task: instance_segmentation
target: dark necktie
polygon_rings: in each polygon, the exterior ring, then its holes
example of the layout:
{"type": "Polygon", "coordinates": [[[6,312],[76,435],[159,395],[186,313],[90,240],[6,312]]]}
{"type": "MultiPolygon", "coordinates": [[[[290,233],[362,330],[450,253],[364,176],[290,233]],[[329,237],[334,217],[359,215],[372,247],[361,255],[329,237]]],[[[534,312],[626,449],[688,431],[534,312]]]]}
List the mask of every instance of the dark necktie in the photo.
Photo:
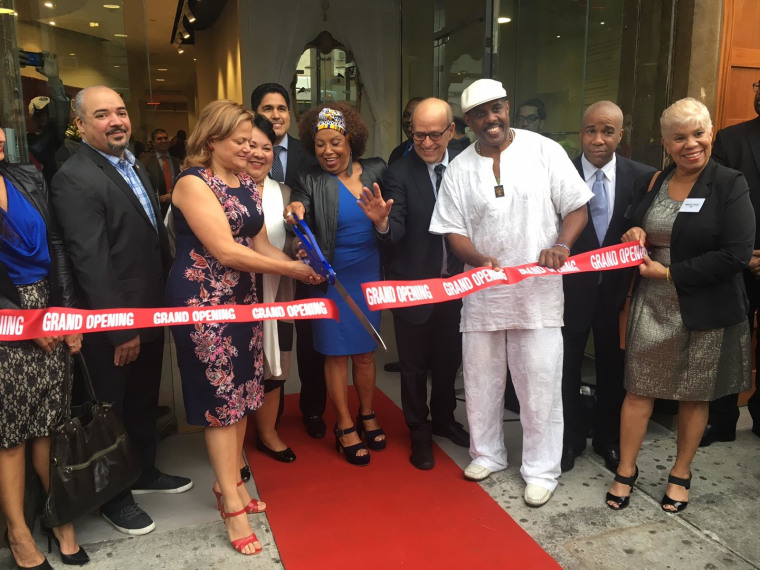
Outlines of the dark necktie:
{"type": "Polygon", "coordinates": [[[590,212],[598,240],[601,246],[604,241],[608,226],[608,191],[604,173],[600,168],[596,173],[594,182],[592,188],[593,196],[590,201],[590,212]]]}
{"type": "Polygon", "coordinates": [[[438,192],[440,188],[444,171],[446,167],[444,164],[439,164],[435,166],[434,171],[436,175],[435,186],[435,192],[437,198],[438,192]]]}
{"type": "Polygon", "coordinates": [[[285,177],[282,163],[280,160],[280,154],[285,148],[277,144],[274,148],[274,158],[272,166],[270,173],[270,177],[274,180],[278,182],[285,182],[285,177]]]}

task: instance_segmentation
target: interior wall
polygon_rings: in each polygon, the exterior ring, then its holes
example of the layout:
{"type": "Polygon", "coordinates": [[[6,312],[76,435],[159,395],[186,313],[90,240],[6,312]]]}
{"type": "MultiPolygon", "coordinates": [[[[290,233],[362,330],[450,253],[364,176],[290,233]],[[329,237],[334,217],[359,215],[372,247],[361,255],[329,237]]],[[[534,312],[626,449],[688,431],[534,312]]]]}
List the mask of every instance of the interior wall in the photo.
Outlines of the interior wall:
{"type": "Polygon", "coordinates": [[[401,77],[400,96],[396,98],[396,108],[391,111],[397,118],[395,131],[392,135],[396,143],[401,142],[405,136],[401,130],[400,119],[403,107],[411,97],[427,97],[435,95],[433,88],[434,57],[433,50],[433,37],[434,9],[433,0],[403,0],[401,16],[401,77]]]}
{"type": "MultiPolygon", "coordinates": [[[[240,37],[244,97],[248,103],[253,87],[264,82],[277,82],[288,88],[293,80],[298,61],[306,45],[322,31],[326,31],[353,53],[362,85],[361,113],[370,132],[366,156],[387,156],[397,143],[399,115],[398,101],[401,81],[399,64],[400,54],[400,0],[328,0],[305,2],[298,0],[248,0],[241,3],[240,21],[236,29],[247,30],[240,37]],[[289,14],[297,14],[297,17],[282,17],[289,14]]],[[[296,120],[292,119],[291,133],[297,133],[296,120]]]]}
{"type": "MultiPolygon", "coordinates": [[[[241,25],[241,1],[237,0],[228,0],[222,13],[210,29],[195,32],[195,51],[199,56],[196,61],[197,91],[197,109],[201,109],[210,102],[219,99],[227,99],[244,104],[241,64],[241,30],[245,30],[243,37],[254,36],[249,32],[255,28],[241,25]]],[[[242,5],[246,7],[253,4],[253,0],[246,0],[242,5]]],[[[262,44],[257,42],[256,51],[260,56],[262,44]]],[[[280,12],[279,16],[281,22],[285,23],[280,12]]],[[[275,46],[267,46],[269,50],[275,46]]]]}

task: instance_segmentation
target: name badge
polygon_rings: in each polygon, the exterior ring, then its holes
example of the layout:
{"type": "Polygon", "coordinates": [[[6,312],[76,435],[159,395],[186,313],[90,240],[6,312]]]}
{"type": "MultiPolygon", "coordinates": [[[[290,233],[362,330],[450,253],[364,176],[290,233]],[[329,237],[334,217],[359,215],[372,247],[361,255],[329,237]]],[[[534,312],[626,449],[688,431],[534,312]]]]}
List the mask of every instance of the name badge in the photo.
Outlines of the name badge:
{"type": "Polygon", "coordinates": [[[500,198],[505,196],[505,193],[503,185],[498,185],[494,187],[495,196],[496,198],[500,198]]]}
{"type": "Polygon", "coordinates": [[[683,203],[679,211],[679,212],[690,213],[696,213],[700,211],[703,204],[705,200],[704,198],[687,198],[683,203]]]}

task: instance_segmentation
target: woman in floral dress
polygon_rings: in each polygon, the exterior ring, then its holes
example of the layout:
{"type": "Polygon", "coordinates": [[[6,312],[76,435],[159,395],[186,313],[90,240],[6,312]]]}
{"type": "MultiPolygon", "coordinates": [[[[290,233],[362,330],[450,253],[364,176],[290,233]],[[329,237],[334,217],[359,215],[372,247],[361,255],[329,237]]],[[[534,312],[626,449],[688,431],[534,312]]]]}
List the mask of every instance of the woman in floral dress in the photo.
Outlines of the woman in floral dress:
{"type": "MultiPolygon", "coordinates": [[[[173,190],[172,205],[176,234],[176,255],[167,286],[167,305],[201,308],[258,302],[254,273],[276,273],[314,284],[322,281],[311,268],[299,261],[292,260],[268,242],[259,192],[251,178],[244,173],[252,135],[252,114],[232,101],[215,101],[205,107],[187,144],[188,156],[173,190]]],[[[176,346],[188,423],[206,426],[205,437],[211,463],[217,479],[213,489],[233,547],[245,555],[261,552],[261,545],[251,530],[246,514],[263,511],[267,505],[250,497],[240,478],[239,464],[248,414],[260,406],[263,398],[263,338],[261,322],[251,323],[208,323],[173,327],[172,332],[176,346]]]]}

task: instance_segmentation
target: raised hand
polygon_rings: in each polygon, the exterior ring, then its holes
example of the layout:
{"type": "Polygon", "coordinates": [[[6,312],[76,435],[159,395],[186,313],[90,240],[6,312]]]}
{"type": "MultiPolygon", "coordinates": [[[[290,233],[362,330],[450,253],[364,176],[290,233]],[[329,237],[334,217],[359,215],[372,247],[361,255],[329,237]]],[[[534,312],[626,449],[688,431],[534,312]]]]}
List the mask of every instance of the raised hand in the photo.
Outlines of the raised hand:
{"type": "Polygon", "coordinates": [[[368,218],[372,221],[379,231],[383,232],[387,231],[389,223],[389,216],[393,203],[392,199],[385,201],[382,196],[380,188],[378,184],[374,182],[372,192],[369,188],[364,187],[357,202],[360,207],[368,218]]]}

